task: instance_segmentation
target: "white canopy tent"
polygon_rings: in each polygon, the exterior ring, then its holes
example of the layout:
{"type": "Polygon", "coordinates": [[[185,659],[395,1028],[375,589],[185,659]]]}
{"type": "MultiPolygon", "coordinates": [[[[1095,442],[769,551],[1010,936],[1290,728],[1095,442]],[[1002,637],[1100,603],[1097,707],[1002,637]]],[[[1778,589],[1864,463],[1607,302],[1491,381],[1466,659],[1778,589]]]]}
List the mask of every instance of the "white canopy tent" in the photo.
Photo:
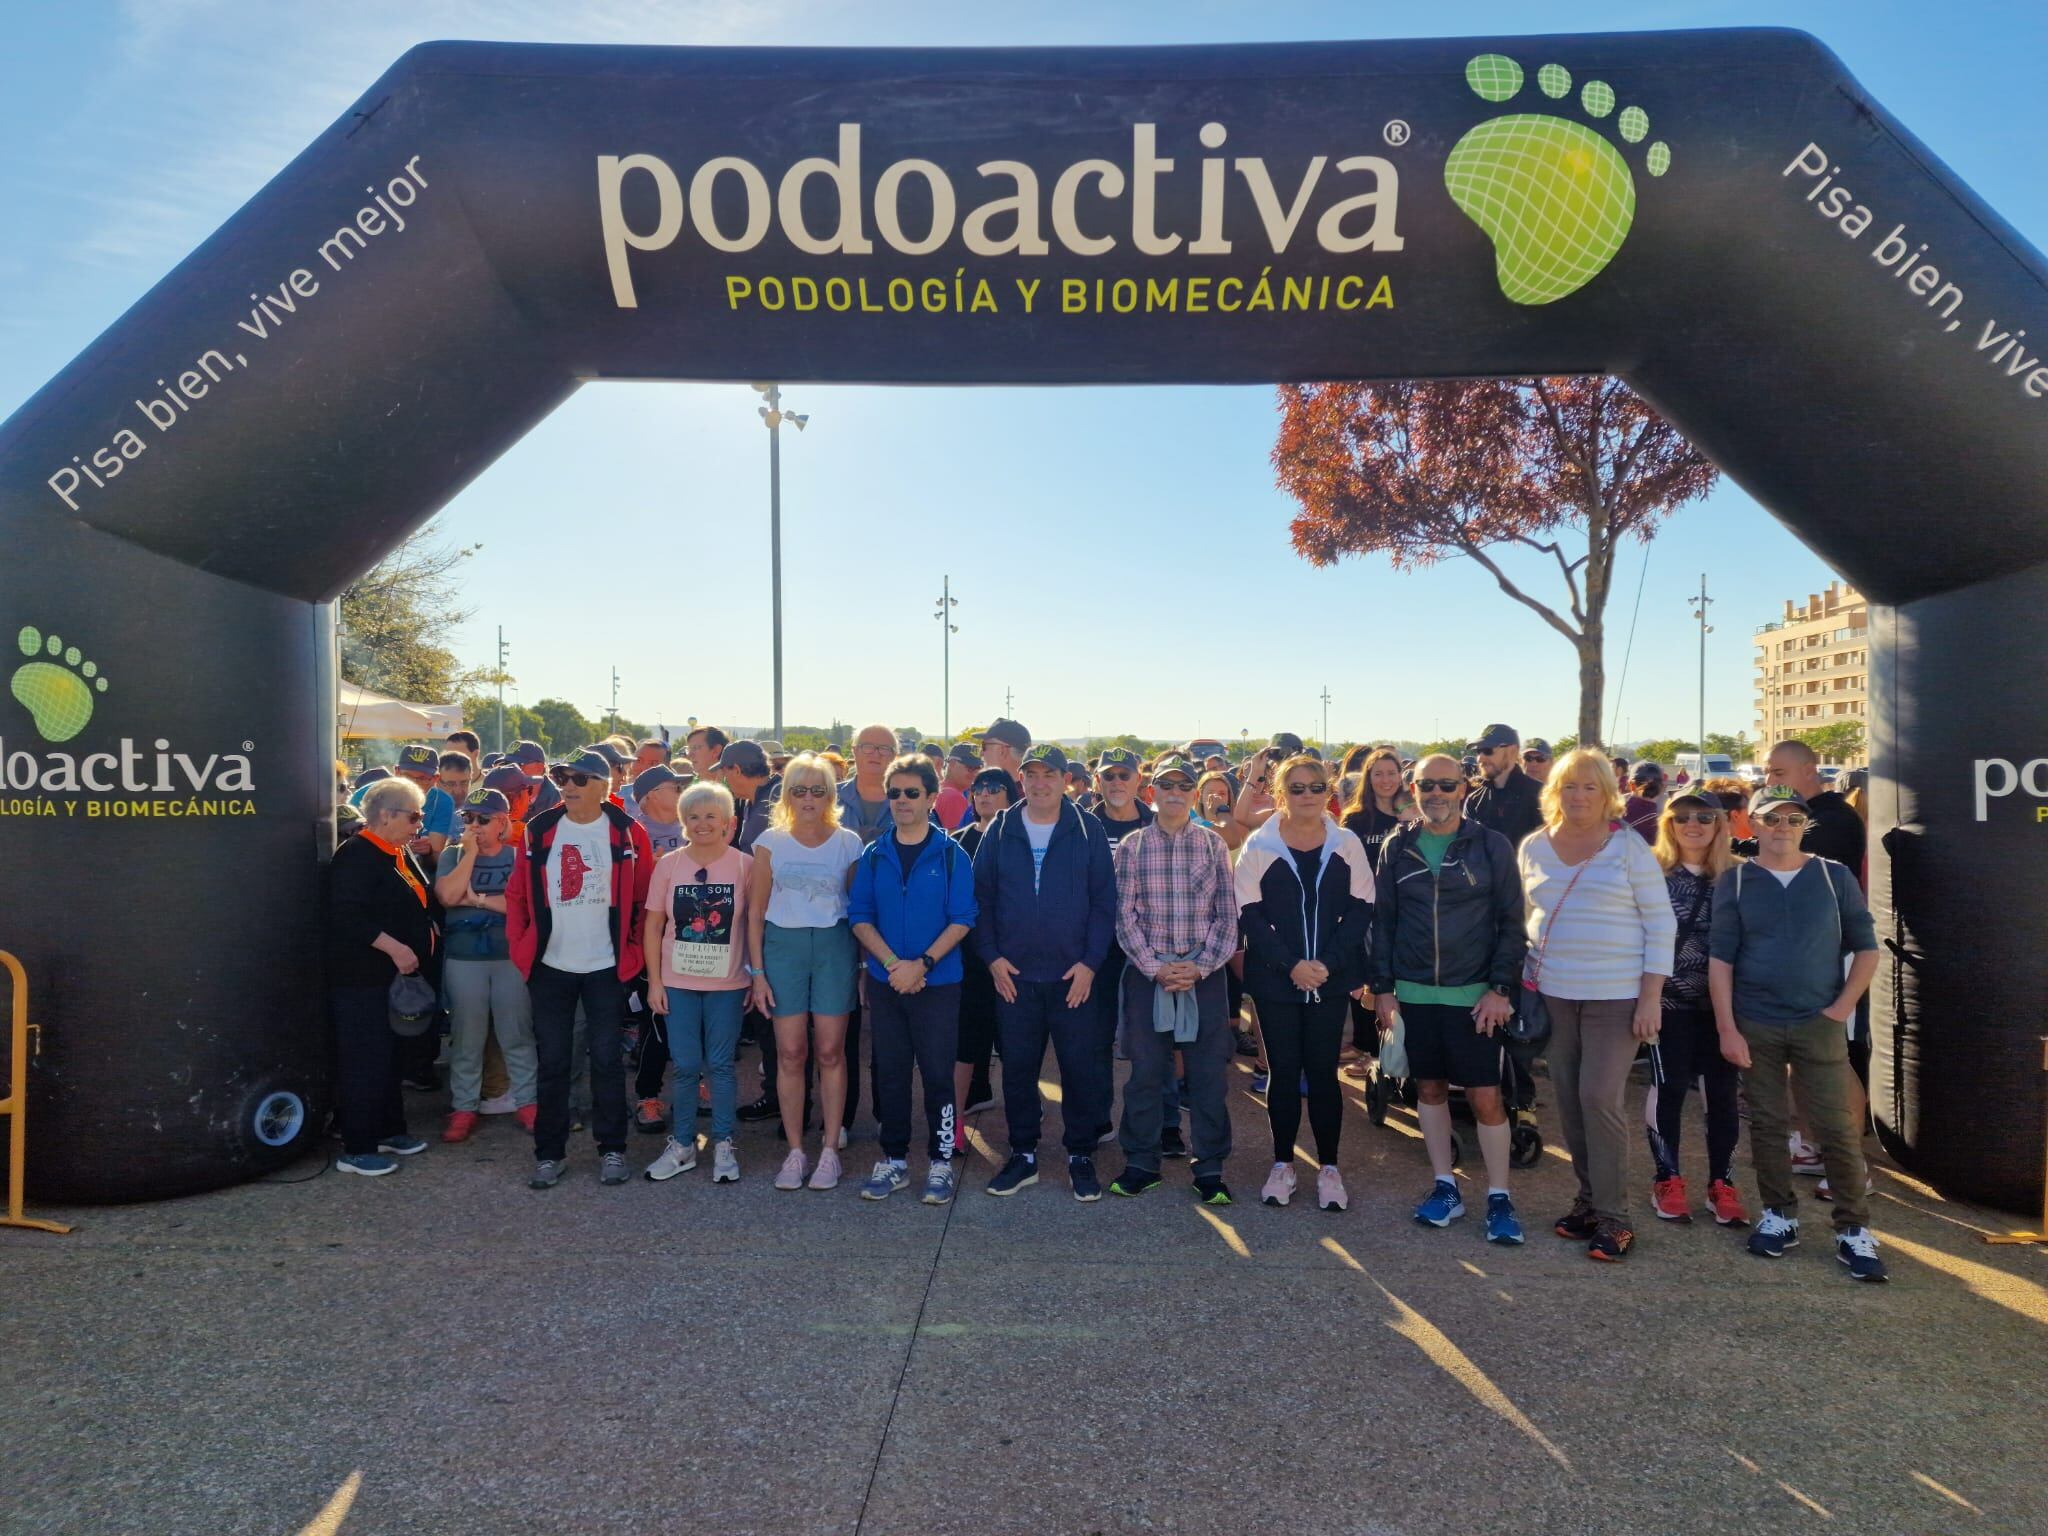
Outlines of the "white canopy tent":
{"type": "Polygon", "coordinates": [[[337,684],[341,735],[344,740],[361,739],[439,740],[462,725],[462,712],[458,704],[413,704],[344,681],[337,684]]]}

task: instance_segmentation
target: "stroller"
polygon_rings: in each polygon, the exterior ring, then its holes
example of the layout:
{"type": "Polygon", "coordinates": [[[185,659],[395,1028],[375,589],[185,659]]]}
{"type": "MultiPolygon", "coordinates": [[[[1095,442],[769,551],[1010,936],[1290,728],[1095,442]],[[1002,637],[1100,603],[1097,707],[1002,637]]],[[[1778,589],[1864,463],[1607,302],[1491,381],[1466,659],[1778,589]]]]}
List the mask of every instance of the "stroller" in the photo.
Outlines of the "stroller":
{"type": "MultiPolygon", "coordinates": [[[[1515,1168],[1530,1168],[1540,1162],[1545,1146],[1535,1114],[1534,1055],[1512,1040],[1505,1041],[1501,1090],[1511,1129],[1510,1161],[1515,1168]]],[[[1377,1063],[1364,1095],[1367,1118],[1375,1126],[1384,1126],[1389,1108],[1396,1100],[1412,1110],[1418,1099],[1414,1080],[1392,1078],[1379,1069],[1377,1063]]],[[[1462,1087],[1453,1083],[1450,1095],[1450,1106],[1454,1120],[1473,1122],[1473,1111],[1462,1087]]],[[[1461,1136],[1453,1129],[1453,1161],[1463,1162],[1465,1150],[1461,1136]]]]}

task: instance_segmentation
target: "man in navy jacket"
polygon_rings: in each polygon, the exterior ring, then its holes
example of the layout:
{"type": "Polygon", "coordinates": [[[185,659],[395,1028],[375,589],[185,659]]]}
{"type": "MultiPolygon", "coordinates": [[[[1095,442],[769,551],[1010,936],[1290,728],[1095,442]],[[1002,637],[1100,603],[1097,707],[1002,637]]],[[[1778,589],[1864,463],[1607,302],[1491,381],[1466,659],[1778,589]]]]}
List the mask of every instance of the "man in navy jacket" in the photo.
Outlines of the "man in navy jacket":
{"type": "Polygon", "coordinates": [[[972,938],[994,981],[1011,1157],[987,1187],[990,1195],[1010,1195],[1035,1182],[1042,1109],[1037,1083],[1048,1037],[1052,1040],[1061,1075],[1065,1140],[1074,1195],[1085,1202],[1100,1199],[1101,1187],[1091,1159],[1099,1128],[1109,1121],[1113,1087],[1104,1040],[1114,1016],[1094,995],[1094,982],[1114,942],[1117,892],[1109,843],[1100,823],[1067,800],[1063,793],[1066,759],[1058,745],[1031,747],[1022,766],[1023,802],[999,814],[981,841],[974,858],[977,924],[972,938]]]}

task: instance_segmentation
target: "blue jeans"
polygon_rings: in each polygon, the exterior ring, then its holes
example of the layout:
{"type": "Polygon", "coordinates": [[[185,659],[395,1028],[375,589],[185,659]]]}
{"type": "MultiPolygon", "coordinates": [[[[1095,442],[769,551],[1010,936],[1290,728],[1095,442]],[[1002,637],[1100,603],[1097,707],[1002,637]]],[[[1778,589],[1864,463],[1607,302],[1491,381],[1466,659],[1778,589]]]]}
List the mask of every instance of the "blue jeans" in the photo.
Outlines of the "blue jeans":
{"type": "Polygon", "coordinates": [[[699,1080],[708,1074],[711,1087],[713,1143],[734,1137],[738,1096],[735,1063],[747,995],[744,989],[705,991],[668,987],[667,1042],[675,1071],[672,1092],[677,1125],[686,1126],[697,1102],[699,1080]]]}

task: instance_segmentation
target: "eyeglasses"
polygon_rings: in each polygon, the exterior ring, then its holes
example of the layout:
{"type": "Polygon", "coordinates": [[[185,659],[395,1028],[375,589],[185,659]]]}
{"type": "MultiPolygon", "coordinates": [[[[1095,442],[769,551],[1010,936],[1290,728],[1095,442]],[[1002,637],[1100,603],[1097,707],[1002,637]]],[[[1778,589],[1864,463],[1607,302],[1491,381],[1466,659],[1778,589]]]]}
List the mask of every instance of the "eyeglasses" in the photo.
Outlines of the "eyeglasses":
{"type": "Polygon", "coordinates": [[[1464,780],[1457,778],[1434,779],[1428,778],[1420,778],[1414,781],[1416,789],[1425,793],[1432,792],[1454,793],[1467,788],[1464,780]]]}
{"type": "Polygon", "coordinates": [[[1699,811],[1695,812],[1675,812],[1668,817],[1673,825],[1687,825],[1714,826],[1720,819],[1720,813],[1713,811],[1699,811]]]}
{"type": "Polygon", "coordinates": [[[586,787],[592,780],[594,776],[585,772],[566,770],[552,770],[550,776],[556,785],[573,785],[577,787],[586,787]]]}
{"type": "Polygon", "coordinates": [[[1309,783],[1290,783],[1287,787],[1287,793],[1291,796],[1327,796],[1328,786],[1326,781],[1317,781],[1309,783]]]}
{"type": "Polygon", "coordinates": [[[855,749],[857,753],[886,755],[894,749],[889,746],[874,744],[856,744],[855,749]]]}
{"type": "Polygon", "coordinates": [[[1130,782],[1134,776],[1131,770],[1125,769],[1106,769],[1099,772],[1098,777],[1106,782],[1130,782]]]}
{"type": "Polygon", "coordinates": [[[1795,829],[1808,825],[1809,817],[1795,812],[1764,814],[1759,818],[1762,825],[1769,827],[1795,829]]]}
{"type": "Polygon", "coordinates": [[[886,798],[892,801],[900,799],[915,801],[923,798],[925,792],[921,787],[911,788],[901,788],[891,787],[886,790],[886,798]]]}
{"type": "Polygon", "coordinates": [[[487,823],[494,819],[495,813],[481,813],[463,812],[460,819],[466,825],[479,825],[487,823]]]}
{"type": "Polygon", "coordinates": [[[1523,761],[1547,762],[1552,760],[1549,755],[1535,752],[1526,752],[1522,754],[1523,761]]]}
{"type": "Polygon", "coordinates": [[[1194,785],[1186,780],[1175,778],[1166,778],[1153,781],[1155,789],[1163,793],[1173,793],[1184,794],[1192,792],[1194,785]]]}
{"type": "Polygon", "coordinates": [[[812,784],[808,785],[786,786],[783,794],[793,798],[826,798],[830,792],[825,785],[812,784]]]}

